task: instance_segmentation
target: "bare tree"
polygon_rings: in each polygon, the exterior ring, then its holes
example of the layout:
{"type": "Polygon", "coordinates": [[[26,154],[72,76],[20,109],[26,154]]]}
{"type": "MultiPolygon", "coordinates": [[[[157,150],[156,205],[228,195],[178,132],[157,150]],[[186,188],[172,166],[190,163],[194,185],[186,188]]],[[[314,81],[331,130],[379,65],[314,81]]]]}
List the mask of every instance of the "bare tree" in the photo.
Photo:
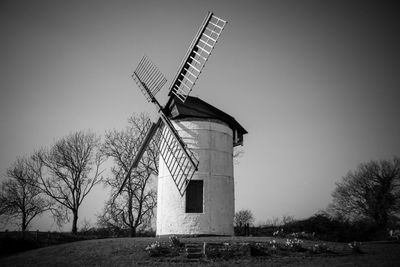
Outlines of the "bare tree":
{"type": "Polygon", "coordinates": [[[284,225],[291,223],[295,221],[293,216],[287,215],[283,215],[281,221],[283,226],[284,225]]]}
{"type": "Polygon", "coordinates": [[[4,215],[9,219],[19,221],[22,233],[27,230],[29,225],[34,218],[49,209],[50,203],[41,193],[36,184],[38,180],[35,172],[30,167],[30,159],[24,158],[18,158],[7,171],[7,177],[10,178],[2,183],[0,194],[0,215],[4,215]]]}
{"type": "Polygon", "coordinates": [[[241,210],[235,213],[234,220],[235,227],[236,226],[241,227],[247,224],[251,225],[254,221],[254,217],[252,211],[248,209],[244,210],[241,210]]]}
{"type": "Polygon", "coordinates": [[[144,126],[149,117],[143,113],[139,115],[130,117],[128,127],[122,131],[111,131],[106,133],[105,142],[102,149],[104,154],[113,159],[114,165],[111,170],[112,176],[105,179],[105,184],[111,188],[111,197],[105,206],[102,214],[98,218],[100,224],[114,228],[127,228],[130,232],[130,236],[135,236],[138,228],[149,224],[151,219],[154,215],[153,211],[156,205],[156,192],[152,183],[152,177],[158,173],[158,154],[154,143],[150,145],[139,163],[138,168],[132,172],[120,194],[117,193],[133,162],[138,145],[136,141],[144,127],[144,126]]]}
{"type": "Polygon", "coordinates": [[[36,163],[36,171],[39,177],[39,185],[40,189],[57,203],[58,207],[53,214],[57,219],[61,220],[65,219],[69,220],[69,216],[72,212],[73,221],[72,222],[72,233],[77,233],[77,225],[79,208],[85,198],[94,186],[102,180],[100,167],[104,159],[99,152],[100,142],[99,138],[93,133],[87,133],[80,131],[69,135],[56,142],[48,151],[42,150],[35,153],[34,159],[36,163]]]}
{"type": "Polygon", "coordinates": [[[115,200],[111,196],[109,200],[106,202],[104,207],[102,213],[97,215],[97,223],[98,227],[103,228],[105,228],[109,230],[115,234],[121,232],[122,230],[127,228],[128,227],[124,225],[121,214],[121,209],[122,211],[124,210],[120,208],[120,206],[124,206],[120,203],[117,204],[115,200]]]}
{"type": "Polygon", "coordinates": [[[360,164],[355,171],[350,171],[340,182],[336,183],[336,188],[332,194],[333,200],[332,204],[328,208],[330,213],[339,217],[351,220],[358,219],[370,219],[381,229],[385,229],[387,225],[390,216],[398,214],[400,210],[400,159],[394,156],[392,160],[371,161],[367,163],[360,164]]]}
{"type": "Polygon", "coordinates": [[[273,217],[271,218],[266,220],[264,224],[262,225],[267,226],[274,226],[274,227],[282,225],[281,220],[277,217],[273,217]]]}
{"type": "Polygon", "coordinates": [[[92,225],[90,220],[86,218],[84,218],[80,225],[79,230],[79,232],[86,234],[87,233],[92,229],[93,229],[92,225]]]}
{"type": "Polygon", "coordinates": [[[253,224],[254,220],[254,217],[251,211],[252,210],[247,209],[245,210],[241,210],[235,213],[234,220],[234,224],[236,227],[235,232],[240,235],[246,235],[246,236],[250,235],[250,225],[253,224]]]}

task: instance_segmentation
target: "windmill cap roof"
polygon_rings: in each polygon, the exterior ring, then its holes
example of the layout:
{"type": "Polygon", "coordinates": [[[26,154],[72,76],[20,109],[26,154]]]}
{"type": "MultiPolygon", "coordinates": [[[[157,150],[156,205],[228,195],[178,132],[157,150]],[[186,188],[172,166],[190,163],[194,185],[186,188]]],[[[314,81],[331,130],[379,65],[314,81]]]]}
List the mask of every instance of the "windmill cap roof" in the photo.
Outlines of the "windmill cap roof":
{"type": "Polygon", "coordinates": [[[176,97],[172,98],[168,103],[166,109],[168,116],[172,119],[196,118],[207,119],[216,119],[226,123],[232,129],[233,133],[234,142],[234,146],[242,144],[243,140],[243,135],[248,133],[233,117],[215,107],[196,97],[188,96],[186,99],[185,103],[184,103],[176,97]]]}

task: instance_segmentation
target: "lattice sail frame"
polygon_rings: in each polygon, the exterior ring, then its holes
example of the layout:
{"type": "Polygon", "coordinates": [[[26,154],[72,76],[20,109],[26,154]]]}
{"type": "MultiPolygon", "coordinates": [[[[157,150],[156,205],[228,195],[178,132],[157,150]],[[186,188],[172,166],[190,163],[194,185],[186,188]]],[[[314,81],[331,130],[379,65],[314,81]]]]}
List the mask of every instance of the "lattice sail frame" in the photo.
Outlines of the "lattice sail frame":
{"type": "Polygon", "coordinates": [[[155,136],[154,141],[156,144],[160,154],[181,196],[183,196],[185,192],[189,182],[192,178],[197,169],[199,162],[191,150],[186,147],[186,151],[189,152],[189,156],[185,154],[185,152],[178,143],[180,141],[176,139],[170,127],[165,127],[167,126],[162,122],[155,136]]]}
{"type": "Polygon", "coordinates": [[[155,143],[158,144],[157,147],[174,181],[181,196],[185,193],[187,184],[191,179],[194,173],[197,169],[199,163],[193,154],[180,137],[173,125],[166,115],[164,110],[155,97],[155,95],[165,83],[166,79],[148,57],[144,56],[137,67],[132,76],[140,89],[148,101],[154,103],[158,110],[160,117],[157,123],[147,122],[144,130],[138,139],[140,146],[135,153],[136,155],[131,168],[127,175],[123,184],[120,190],[120,192],[130,175],[133,168],[136,168],[142,156],[146,150],[150,141],[157,132],[158,134],[155,143]],[[166,127],[165,131],[159,130],[166,127]]]}
{"type": "Polygon", "coordinates": [[[152,102],[155,96],[160,90],[166,82],[168,80],[164,76],[150,59],[145,55],[141,60],[138,65],[132,76],[135,81],[146,98],[148,102],[152,102]]]}
{"type": "Polygon", "coordinates": [[[170,85],[169,95],[173,94],[183,102],[186,100],[193,88],[209,57],[217,42],[219,37],[223,30],[227,22],[209,12],[195,37],[192,42],[180,66],[172,84],[170,85]]]}
{"type": "Polygon", "coordinates": [[[183,149],[179,142],[184,142],[177,138],[172,129],[160,118],[156,123],[152,123],[150,119],[145,123],[144,127],[135,143],[135,157],[131,166],[120,188],[119,193],[121,192],[131,174],[132,170],[137,167],[142,156],[146,150],[151,140],[158,150],[167,167],[176,186],[181,196],[183,196],[186,190],[188,183],[192,178],[197,169],[199,162],[190,149],[185,145],[183,149]]]}

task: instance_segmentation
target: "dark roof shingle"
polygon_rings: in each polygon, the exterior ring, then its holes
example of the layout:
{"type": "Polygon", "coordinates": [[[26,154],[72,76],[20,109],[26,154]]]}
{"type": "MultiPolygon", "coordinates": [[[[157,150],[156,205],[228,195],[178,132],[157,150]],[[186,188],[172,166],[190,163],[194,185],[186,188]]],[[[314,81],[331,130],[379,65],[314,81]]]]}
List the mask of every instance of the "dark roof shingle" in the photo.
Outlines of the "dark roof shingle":
{"type": "Polygon", "coordinates": [[[232,130],[234,135],[234,146],[242,144],[243,140],[243,135],[247,133],[247,132],[233,117],[211,105],[200,99],[196,97],[188,96],[184,104],[177,97],[173,98],[168,102],[168,106],[166,107],[166,111],[169,117],[173,120],[175,119],[192,118],[217,119],[223,122],[227,123],[232,130]]]}

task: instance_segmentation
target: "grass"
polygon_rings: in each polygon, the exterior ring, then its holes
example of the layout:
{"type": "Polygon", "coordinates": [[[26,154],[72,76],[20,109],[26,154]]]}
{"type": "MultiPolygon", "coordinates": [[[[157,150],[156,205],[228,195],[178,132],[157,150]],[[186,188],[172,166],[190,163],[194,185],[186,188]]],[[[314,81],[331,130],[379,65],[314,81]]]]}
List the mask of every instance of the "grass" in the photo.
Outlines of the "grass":
{"type": "MultiPolygon", "coordinates": [[[[234,265],[241,266],[245,265],[254,266],[349,266],[396,266],[400,261],[400,242],[369,242],[363,243],[361,248],[363,253],[353,254],[347,244],[341,243],[323,242],[336,253],[315,254],[290,252],[283,254],[276,254],[267,256],[232,258],[226,260],[218,259],[214,261],[208,260],[202,260],[198,262],[193,262],[181,256],[177,257],[151,257],[143,250],[147,245],[157,240],[161,242],[168,242],[168,238],[135,238],[99,239],[81,241],[41,248],[12,255],[0,259],[0,266],[138,266],[151,266],[155,265],[162,266],[174,264],[180,266],[185,266],[191,264],[197,265],[202,264],[209,266],[230,266],[234,265]]],[[[269,237],[200,237],[196,238],[180,238],[181,242],[186,243],[221,242],[237,243],[242,242],[269,242],[275,238],[269,237]]],[[[312,241],[304,241],[303,246],[312,246],[318,242],[312,241]]],[[[276,241],[285,242],[284,238],[276,241]]]]}
{"type": "Polygon", "coordinates": [[[50,232],[27,231],[24,235],[18,231],[11,232],[0,232],[0,258],[9,255],[19,252],[55,245],[78,241],[94,239],[98,237],[91,235],[74,235],[70,233],[50,232]]]}

